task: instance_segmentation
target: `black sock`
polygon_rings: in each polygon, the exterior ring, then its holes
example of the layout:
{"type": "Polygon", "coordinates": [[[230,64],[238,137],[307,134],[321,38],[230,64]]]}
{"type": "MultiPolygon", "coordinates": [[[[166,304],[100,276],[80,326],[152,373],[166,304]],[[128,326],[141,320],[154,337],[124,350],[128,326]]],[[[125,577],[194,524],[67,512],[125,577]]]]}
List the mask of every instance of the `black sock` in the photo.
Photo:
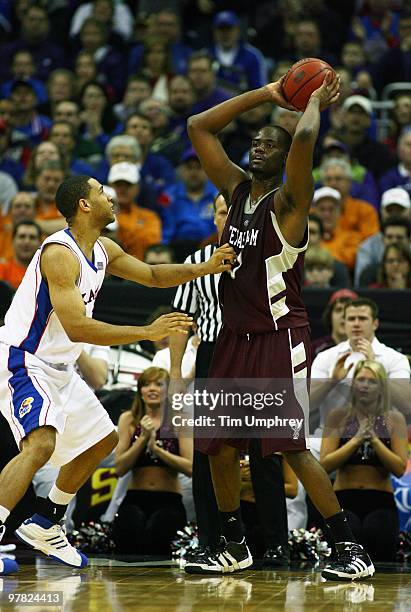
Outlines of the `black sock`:
{"type": "Polygon", "coordinates": [[[356,542],[355,536],[353,534],[343,510],[330,517],[324,519],[327,526],[331,532],[335,542],[356,542]]]}
{"type": "Polygon", "coordinates": [[[241,542],[244,536],[240,510],[240,507],[236,510],[231,512],[219,512],[221,525],[222,533],[226,540],[232,542],[241,542]]]}
{"type": "Polygon", "coordinates": [[[66,512],[67,505],[60,505],[53,502],[48,498],[37,497],[35,512],[40,515],[48,519],[54,523],[58,523],[64,516],[66,512]]]}

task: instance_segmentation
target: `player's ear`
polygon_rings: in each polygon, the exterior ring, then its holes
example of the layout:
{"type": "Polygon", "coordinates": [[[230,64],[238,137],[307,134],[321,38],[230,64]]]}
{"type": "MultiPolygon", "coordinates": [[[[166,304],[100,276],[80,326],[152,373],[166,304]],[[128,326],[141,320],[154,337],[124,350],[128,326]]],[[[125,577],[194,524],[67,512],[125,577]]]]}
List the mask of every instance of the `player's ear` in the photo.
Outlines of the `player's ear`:
{"type": "Polygon", "coordinates": [[[82,198],[80,199],[78,204],[80,209],[85,212],[90,212],[91,208],[90,204],[88,200],[84,198],[82,198]]]}

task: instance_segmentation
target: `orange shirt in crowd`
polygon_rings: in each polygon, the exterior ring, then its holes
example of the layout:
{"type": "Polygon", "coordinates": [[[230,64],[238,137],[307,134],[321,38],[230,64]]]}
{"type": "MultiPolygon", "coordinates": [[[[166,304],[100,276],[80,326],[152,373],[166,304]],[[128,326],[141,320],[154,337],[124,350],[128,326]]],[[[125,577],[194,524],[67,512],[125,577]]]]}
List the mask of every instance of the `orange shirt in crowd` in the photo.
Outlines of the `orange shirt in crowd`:
{"type": "Polygon", "coordinates": [[[0,280],[7,282],[11,286],[15,289],[17,289],[21,282],[25,273],[27,268],[17,263],[13,258],[9,260],[4,262],[0,262],[0,280]]]}
{"type": "Polygon", "coordinates": [[[58,210],[55,203],[53,203],[48,206],[47,207],[41,204],[37,203],[36,220],[47,220],[63,218],[61,214],[58,210]]]}
{"type": "Polygon", "coordinates": [[[380,231],[380,227],[377,212],[373,206],[365,201],[353,198],[349,196],[344,199],[342,213],[337,223],[335,230],[331,239],[322,241],[320,245],[330,251],[334,258],[345,264],[348,268],[353,269],[358,248],[361,242],[370,236],[380,231]]]}
{"type": "Polygon", "coordinates": [[[4,216],[0,216],[0,259],[6,261],[13,258],[14,252],[12,241],[12,222],[11,215],[9,214],[4,216]]]}
{"type": "Polygon", "coordinates": [[[138,206],[134,206],[128,211],[121,211],[115,216],[119,225],[118,233],[118,237],[125,251],[130,254],[142,260],[146,248],[154,244],[161,242],[161,221],[159,216],[154,212],[138,206]]]}

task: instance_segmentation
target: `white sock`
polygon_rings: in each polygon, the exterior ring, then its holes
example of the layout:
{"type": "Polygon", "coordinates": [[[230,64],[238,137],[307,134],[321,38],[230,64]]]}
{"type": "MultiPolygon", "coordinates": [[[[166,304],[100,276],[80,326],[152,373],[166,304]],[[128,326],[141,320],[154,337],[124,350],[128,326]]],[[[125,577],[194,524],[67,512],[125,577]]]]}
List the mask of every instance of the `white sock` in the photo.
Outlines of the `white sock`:
{"type": "Polygon", "coordinates": [[[4,524],[10,514],[10,511],[6,508],[5,507],[0,505],[0,521],[4,524]]]}
{"type": "Polygon", "coordinates": [[[62,491],[57,488],[55,484],[53,484],[52,488],[49,493],[48,497],[54,504],[63,505],[68,505],[70,501],[74,498],[75,494],[73,493],[67,493],[62,491]]]}

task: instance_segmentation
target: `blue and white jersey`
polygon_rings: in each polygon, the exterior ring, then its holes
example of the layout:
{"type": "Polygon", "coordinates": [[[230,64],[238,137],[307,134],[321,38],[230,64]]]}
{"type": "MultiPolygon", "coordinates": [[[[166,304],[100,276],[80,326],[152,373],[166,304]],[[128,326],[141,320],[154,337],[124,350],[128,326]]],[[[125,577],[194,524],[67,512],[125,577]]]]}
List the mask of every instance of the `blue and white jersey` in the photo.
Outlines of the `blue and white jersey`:
{"type": "MultiPolygon", "coordinates": [[[[92,318],[95,301],[104,279],[108,260],[107,253],[100,241],[95,242],[91,261],[86,257],[68,228],[57,232],[48,237],[34,256],[6,314],[4,326],[0,328],[0,342],[26,351],[51,364],[62,364],[75,363],[83,348],[83,343],[75,343],[70,340],[62,326],[51,304],[48,287],[41,274],[40,267],[40,259],[44,248],[51,243],[60,244],[68,248],[78,260],[80,268],[79,275],[76,283],[82,295],[86,309],[86,315],[92,318]]],[[[59,266],[58,259],[54,265],[59,266]]]]}

